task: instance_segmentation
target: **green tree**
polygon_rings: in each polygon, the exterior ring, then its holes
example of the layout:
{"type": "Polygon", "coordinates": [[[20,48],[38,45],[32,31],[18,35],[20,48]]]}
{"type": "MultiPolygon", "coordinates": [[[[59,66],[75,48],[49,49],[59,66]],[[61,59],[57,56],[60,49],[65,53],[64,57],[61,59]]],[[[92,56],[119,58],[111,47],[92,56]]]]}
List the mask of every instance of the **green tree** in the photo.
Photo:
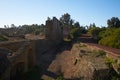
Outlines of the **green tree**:
{"type": "Polygon", "coordinates": [[[15,28],[17,27],[13,24],[11,24],[11,28],[15,28]]]}
{"type": "Polygon", "coordinates": [[[69,25],[71,20],[70,16],[71,15],[67,13],[61,16],[63,17],[60,17],[60,20],[63,25],[69,25]]]}
{"type": "Polygon", "coordinates": [[[120,21],[118,17],[112,17],[112,18],[107,20],[108,27],[111,28],[116,28],[120,27],[120,21]]]}
{"type": "Polygon", "coordinates": [[[95,23],[91,24],[90,24],[89,28],[96,27],[95,23]]]}
{"type": "Polygon", "coordinates": [[[80,26],[79,22],[75,22],[77,23],[74,23],[74,27],[76,28],[80,28],[80,26]]]}

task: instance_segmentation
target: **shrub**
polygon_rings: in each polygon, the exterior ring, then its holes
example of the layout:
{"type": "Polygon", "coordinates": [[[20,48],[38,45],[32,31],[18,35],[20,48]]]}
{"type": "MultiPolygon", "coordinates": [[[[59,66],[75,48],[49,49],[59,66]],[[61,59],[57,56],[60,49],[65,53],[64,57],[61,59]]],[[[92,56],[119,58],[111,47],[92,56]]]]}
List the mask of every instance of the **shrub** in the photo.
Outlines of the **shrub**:
{"type": "Polygon", "coordinates": [[[120,49],[120,28],[115,28],[111,29],[107,29],[104,35],[103,34],[103,38],[99,41],[99,44],[111,47],[120,49]]]}
{"type": "Polygon", "coordinates": [[[102,57],[106,55],[106,52],[102,50],[98,50],[97,54],[98,53],[99,54],[95,57],[99,57],[102,56],[102,57]]]}
{"type": "Polygon", "coordinates": [[[56,80],[63,80],[63,77],[62,76],[58,76],[56,80]]]}
{"type": "Polygon", "coordinates": [[[79,47],[88,47],[84,44],[81,44],[80,42],[79,47]]]}
{"type": "Polygon", "coordinates": [[[63,77],[63,73],[61,71],[60,73],[56,80],[64,80],[63,77]]]}
{"type": "Polygon", "coordinates": [[[117,67],[120,67],[120,63],[116,64],[119,66],[117,67]]]}
{"type": "Polygon", "coordinates": [[[106,52],[102,50],[94,50],[92,51],[93,55],[93,56],[98,57],[104,57],[106,54],[106,52]]]}
{"type": "Polygon", "coordinates": [[[116,61],[115,59],[106,57],[105,62],[109,67],[110,68],[112,68],[112,64],[113,64],[117,63],[117,59],[116,61]]]}
{"type": "Polygon", "coordinates": [[[8,39],[6,37],[1,34],[0,35],[0,41],[7,41],[8,39]]]}
{"type": "Polygon", "coordinates": [[[81,30],[78,28],[73,28],[70,33],[71,38],[75,38],[79,36],[81,34],[81,30]]]}

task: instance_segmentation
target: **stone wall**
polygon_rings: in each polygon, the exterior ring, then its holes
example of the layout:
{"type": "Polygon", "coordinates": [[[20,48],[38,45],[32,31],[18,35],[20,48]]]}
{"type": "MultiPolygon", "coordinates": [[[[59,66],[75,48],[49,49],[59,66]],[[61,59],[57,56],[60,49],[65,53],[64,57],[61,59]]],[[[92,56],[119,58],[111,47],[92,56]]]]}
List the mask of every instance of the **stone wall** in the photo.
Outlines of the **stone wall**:
{"type": "Polygon", "coordinates": [[[63,33],[62,26],[60,22],[57,18],[53,17],[53,19],[51,20],[47,20],[46,22],[45,31],[46,39],[47,39],[54,43],[55,44],[59,44],[63,39],[63,33]]]}
{"type": "Polygon", "coordinates": [[[31,68],[35,66],[36,62],[36,56],[35,52],[36,54],[35,45],[36,44],[35,41],[18,41],[16,42],[10,42],[2,43],[0,44],[0,48],[2,48],[10,50],[10,53],[8,53],[7,57],[10,63],[8,67],[7,65],[7,68],[1,76],[1,79],[4,80],[13,80],[18,73],[22,74],[26,72],[31,68]]]}
{"type": "Polygon", "coordinates": [[[52,41],[45,39],[41,39],[37,40],[30,40],[18,41],[14,41],[4,42],[0,43],[0,49],[4,49],[3,52],[0,52],[0,54],[4,52],[6,51],[7,53],[7,59],[8,59],[10,63],[8,67],[7,65],[7,68],[1,76],[0,79],[5,80],[10,80],[8,79],[12,80],[16,77],[14,76],[18,76],[15,74],[19,73],[22,74],[26,72],[30,69],[36,65],[39,65],[41,63],[41,59],[44,59],[41,56],[46,53],[50,51],[51,49],[55,47],[53,43],[50,42],[52,41]]]}
{"type": "Polygon", "coordinates": [[[48,54],[50,50],[55,47],[54,44],[51,43],[51,41],[44,39],[39,39],[41,40],[36,40],[36,64],[39,65],[40,64],[42,59],[43,59],[42,55],[46,54],[47,52],[48,54]]]}
{"type": "Polygon", "coordinates": [[[26,41],[10,41],[6,42],[1,42],[0,44],[0,48],[5,48],[11,50],[12,52],[16,52],[25,42],[26,41]]]}

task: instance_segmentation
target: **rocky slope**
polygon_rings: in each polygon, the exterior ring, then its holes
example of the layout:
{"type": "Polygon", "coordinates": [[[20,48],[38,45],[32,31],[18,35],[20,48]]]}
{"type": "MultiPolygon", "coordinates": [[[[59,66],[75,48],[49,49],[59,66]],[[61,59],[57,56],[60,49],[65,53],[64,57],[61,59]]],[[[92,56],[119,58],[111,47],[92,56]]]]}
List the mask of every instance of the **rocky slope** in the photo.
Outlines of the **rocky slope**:
{"type": "MultiPolygon", "coordinates": [[[[59,76],[62,76],[64,79],[77,80],[81,79],[86,80],[90,80],[94,79],[97,80],[101,79],[102,80],[106,80],[108,77],[109,69],[105,63],[105,60],[104,55],[98,55],[100,54],[99,50],[95,50],[90,48],[91,47],[84,45],[86,44],[75,43],[77,44],[74,44],[71,50],[67,50],[62,52],[62,53],[57,54],[56,58],[52,62],[49,66],[47,70],[50,72],[51,72],[59,76]]],[[[50,78],[50,76],[44,76],[46,75],[42,76],[42,78],[46,80],[50,78]]]]}

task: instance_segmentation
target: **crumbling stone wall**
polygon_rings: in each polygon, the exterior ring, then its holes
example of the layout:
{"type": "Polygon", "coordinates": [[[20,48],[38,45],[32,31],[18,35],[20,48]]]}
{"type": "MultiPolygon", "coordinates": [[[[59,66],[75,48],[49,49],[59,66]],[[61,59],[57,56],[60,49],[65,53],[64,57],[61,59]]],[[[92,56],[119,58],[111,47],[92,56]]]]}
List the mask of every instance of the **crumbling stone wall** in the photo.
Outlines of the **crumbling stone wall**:
{"type": "Polygon", "coordinates": [[[8,60],[7,56],[10,51],[4,48],[0,48],[0,77],[2,77],[4,72],[5,72],[8,67],[10,64],[9,60],[8,60]]]}
{"type": "Polygon", "coordinates": [[[6,44],[4,43],[0,44],[0,48],[3,48],[10,49],[10,52],[6,53],[9,55],[6,55],[10,63],[7,67],[7,68],[2,74],[0,78],[0,79],[5,80],[13,80],[17,74],[22,74],[24,73],[34,66],[35,66],[36,62],[35,64],[36,60],[35,62],[36,58],[36,56],[35,52],[36,54],[35,50],[36,52],[35,47],[35,43],[36,45],[35,41],[19,41],[14,43],[12,42],[7,42],[6,44]],[[17,45],[17,46],[15,45],[16,43],[17,45]],[[14,47],[16,46],[17,48],[14,47]],[[16,50],[13,49],[15,48],[16,50]]]}
{"type": "MultiPolygon", "coordinates": [[[[43,59],[41,56],[46,53],[50,51],[52,47],[53,48],[54,48],[54,44],[50,42],[52,41],[45,39],[41,39],[39,40],[32,40],[16,41],[4,42],[0,43],[0,48],[2,49],[6,49],[4,50],[8,52],[7,53],[6,57],[9,61],[10,63],[2,74],[0,78],[0,79],[5,80],[13,80],[15,77],[16,76],[18,77],[18,75],[15,75],[18,73],[19,74],[25,73],[27,71],[31,68],[35,66],[36,65],[38,65],[43,62],[40,60],[43,59]]],[[[1,55],[1,51],[0,53],[1,55]]]]}
{"type": "Polygon", "coordinates": [[[55,43],[53,44],[58,44],[62,41],[63,37],[63,31],[62,33],[63,29],[62,31],[62,26],[60,22],[57,18],[53,17],[53,19],[51,20],[47,20],[46,22],[45,31],[46,39],[50,40],[50,41],[55,43]]]}
{"type": "Polygon", "coordinates": [[[26,41],[9,41],[7,42],[1,42],[0,44],[0,48],[5,48],[11,50],[12,52],[16,52],[26,41]]]}

